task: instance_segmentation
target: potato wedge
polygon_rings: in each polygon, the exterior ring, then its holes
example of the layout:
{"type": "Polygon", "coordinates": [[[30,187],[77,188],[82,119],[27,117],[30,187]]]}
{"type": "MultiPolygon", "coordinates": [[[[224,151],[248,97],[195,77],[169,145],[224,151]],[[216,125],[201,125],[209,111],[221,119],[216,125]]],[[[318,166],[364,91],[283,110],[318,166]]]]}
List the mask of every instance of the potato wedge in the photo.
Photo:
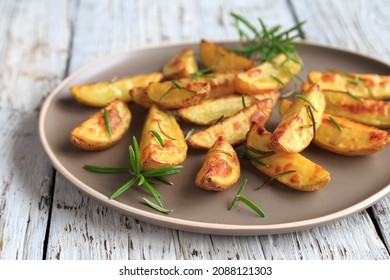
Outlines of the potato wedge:
{"type": "Polygon", "coordinates": [[[90,151],[96,151],[108,149],[120,140],[128,129],[131,121],[131,113],[126,102],[119,100],[113,100],[105,109],[107,110],[110,127],[112,135],[110,136],[107,127],[104,114],[104,108],[92,115],[86,120],[73,129],[70,134],[70,141],[72,145],[83,150],[90,151]]]}
{"type": "Polygon", "coordinates": [[[244,106],[242,98],[244,98],[245,105],[248,106],[252,105],[252,104],[261,100],[271,98],[273,103],[272,108],[275,104],[280,96],[280,91],[274,91],[272,92],[250,96],[230,95],[217,98],[213,99],[205,100],[196,105],[183,108],[178,110],[178,115],[183,119],[188,122],[194,123],[200,125],[209,125],[214,123],[220,119],[229,117],[235,114],[239,111],[244,108],[244,106]]]}
{"type": "Polygon", "coordinates": [[[390,76],[384,76],[373,74],[365,74],[349,73],[338,71],[332,71],[324,72],[312,70],[308,74],[308,78],[310,82],[320,85],[321,89],[325,90],[344,91],[349,90],[354,96],[366,98],[371,98],[377,100],[390,99],[390,76]]]}
{"type": "Polygon", "coordinates": [[[306,91],[299,95],[305,99],[296,98],[292,104],[283,115],[280,122],[272,134],[269,145],[270,149],[276,152],[280,152],[297,153],[302,151],[309,145],[313,138],[315,132],[321,124],[323,114],[325,107],[325,98],[317,85],[313,85],[306,91]]]}
{"type": "Polygon", "coordinates": [[[177,165],[181,163],[185,160],[187,153],[187,145],[182,131],[173,114],[167,111],[159,109],[156,105],[152,105],[147,116],[144,124],[140,143],[141,163],[141,169],[144,171],[150,170],[158,168],[177,165]],[[153,131],[158,133],[163,141],[164,148],[152,132],[153,131]]]}
{"type": "Polygon", "coordinates": [[[390,102],[364,98],[358,100],[345,92],[323,90],[326,102],[326,112],[334,115],[342,117],[370,126],[374,126],[380,128],[390,128],[390,102]]]}
{"type": "Polygon", "coordinates": [[[283,184],[291,188],[302,191],[313,191],[321,189],[330,182],[330,176],[329,172],[319,165],[311,161],[298,153],[274,153],[268,154],[272,151],[267,148],[271,137],[271,133],[265,130],[263,126],[253,123],[246,137],[246,145],[248,148],[248,152],[254,157],[258,158],[261,153],[267,154],[268,156],[263,157],[259,160],[265,165],[260,164],[255,161],[251,160],[252,164],[259,170],[269,176],[274,178],[283,184]]]}
{"type": "Polygon", "coordinates": [[[224,71],[214,72],[204,76],[196,77],[189,79],[181,79],[177,82],[189,83],[194,81],[208,83],[210,86],[210,91],[208,99],[212,99],[218,97],[235,93],[234,84],[234,80],[236,75],[242,71],[240,70],[228,70],[224,71]]]}
{"type": "Polygon", "coordinates": [[[190,48],[188,48],[172,57],[163,67],[163,73],[166,78],[171,79],[177,79],[181,78],[190,77],[190,74],[198,71],[198,67],[194,53],[194,51],[190,48]]]}
{"type": "Polygon", "coordinates": [[[131,100],[129,93],[129,90],[135,87],[142,87],[146,86],[151,82],[159,82],[163,78],[163,74],[158,72],[153,72],[155,73],[119,78],[111,81],[104,81],[91,84],[77,85],[70,88],[71,93],[77,101],[85,105],[96,107],[102,107],[106,106],[114,100],[117,99],[122,100],[126,102],[130,102],[131,100]]]}
{"type": "Polygon", "coordinates": [[[302,65],[291,60],[286,61],[286,55],[282,54],[278,54],[271,62],[265,62],[246,71],[237,74],[234,81],[234,87],[237,92],[248,95],[258,94],[264,92],[281,89],[285,86],[292,80],[294,75],[298,74],[301,69],[302,65]]]}
{"type": "Polygon", "coordinates": [[[153,102],[149,97],[147,93],[148,89],[148,87],[135,87],[129,91],[130,97],[131,95],[131,100],[136,104],[140,106],[145,108],[149,108],[152,106],[153,102]]]}
{"type": "MultiPolygon", "coordinates": [[[[324,112],[322,122],[317,131],[316,137],[313,141],[314,144],[327,150],[335,153],[347,156],[361,156],[373,154],[382,150],[390,144],[390,133],[386,131],[370,126],[368,126],[339,117],[324,112]],[[337,128],[336,124],[332,121],[332,117],[340,127],[341,131],[337,128]]],[[[286,99],[281,99],[279,105],[279,111],[282,116],[291,104],[292,102],[286,99]]]]}
{"type": "Polygon", "coordinates": [[[210,149],[217,139],[221,136],[233,146],[243,142],[252,122],[256,122],[260,124],[265,124],[271,114],[273,107],[273,103],[272,99],[264,99],[245,108],[239,111],[234,115],[207,128],[194,134],[187,139],[187,143],[194,148],[205,149],[210,149]]]}
{"type": "Polygon", "coordinates": [[[180,81],[172,82],[174,81],[167,81],[160,83],[152,83],[149,85],[147,93],[150,100],[156,104],[164,108],[169,109],[177,109],[194,105],[207,98],[209,94],[210,90],[210,84],[202,82],[190,81],[184,83],[180,81]]]}
{"type": "Polygon", "coordinates": [[[220,135],[208,152],[201,167],[196,176],[195,183],[196,185],[205,190],[212,191],[223,191],[229,188],[237,182],[240,176],[240,163],[234,148],[220,135]]]}
{"type": "Polygon", "coordinates": [[[250,60],[245,57],[229,51],[225,47],[206,40],[201,40],[199,53],[201,62],[206,68],[210,68],[214,71],[235,70],[245,70],[250,68],[255,64],[250,60]]]}

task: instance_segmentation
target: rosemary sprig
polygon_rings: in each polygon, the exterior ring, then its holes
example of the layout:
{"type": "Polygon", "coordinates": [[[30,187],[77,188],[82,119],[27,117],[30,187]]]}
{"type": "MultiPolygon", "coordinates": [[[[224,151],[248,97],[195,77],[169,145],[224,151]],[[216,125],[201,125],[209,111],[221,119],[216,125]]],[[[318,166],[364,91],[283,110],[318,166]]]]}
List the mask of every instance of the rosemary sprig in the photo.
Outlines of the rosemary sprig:
{"type": "Polygon", "coordinates": [[[314,111],[318,112],[316,108],[314,106],[311,101],[304,96],[302,95],[296,95],[296,97],[301,99],[303,100],[310,105],[311,109],[312,107],[314,111]]]}
{"type": "Polygon", "coordinates": [[[342,133],[342,129],[338,122],[331,116],[328,117],[331,122],[336,126],[340,133],[341,131],[342,133]]]}
{"type": "Polygon", "coordinates": [[[295,47],[303,44],[302,43],[294,41],[297,38],[301,38],[304,36],[300,29],[305,22],[300,22],[292,27],[284,31],[281,30],[281,26],[277,25],[270,28],[267,28],[263,21],[259,17],[258,19],[262,30],[258,30],[255,26],[242,16],[234,13],[230,13],[234,20],[234,25],[238,32],[240,39],[243,44],[243,48],[239,49],[231,49],[231,51],[244,56],[250,59],[260,61],[258,62],[270,61],[278,54],[283,53],[287,56],[287,60],[291,60],[297,63],[302,63],[297,54],[295,47]]]}
{"type": "Polygon", "coordinates": [[[229,211],[232,210],[238,201],[241,201],[248,206],[257,213],[260,217],[264,217],[266,216],[265,212],[256,205],[256,204],[246,197],[242,195],[241,194],[241,193],[247,184],[247,178],[246,178],[239,189],[236,195],[233,199],[228,209],[229,211]]]}
{"type": "Polygon", "coordinates": [[[105,122],[108,133],[111,139],[112,135],[111,127],[110,123],[107,109],[105,107],[104,110],[104,114],[105,122]]]}
{"type": "Polygon", "coordinates": [[[84,168],[89,171],[103,173],[115,173],[128,172],[134,176],[127,182],[117,189],[108,199],[115,199],[133,186],[138,182],[139,186],[144,186],[151,194],[157,204],[156,204],[145,198],[142,198],[146,204],[156,210],[163,213],[168,213],[173,211],[165,208],[161,200],[161,196],[157,190],[152,186],[151,182],[155,179],[167,184],[172,185],[172,182],[165,178],[166,176],[171,175],[178,174],[182,166],[177,165],[173,166],[164,167],[142,172],[141,169],[141,162],[139,146],[135,137],[133,137],[133,146],[129,145],[130,166],[107,166],[85,165],[84,168]]]}

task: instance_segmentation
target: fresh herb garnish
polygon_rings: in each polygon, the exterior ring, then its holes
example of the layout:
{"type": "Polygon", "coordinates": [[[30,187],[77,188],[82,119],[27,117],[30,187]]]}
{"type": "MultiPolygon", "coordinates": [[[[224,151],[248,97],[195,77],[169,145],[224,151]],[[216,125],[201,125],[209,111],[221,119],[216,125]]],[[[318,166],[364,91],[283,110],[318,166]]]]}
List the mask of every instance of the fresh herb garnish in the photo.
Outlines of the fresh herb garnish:
{"type": "Polygon", "coordinates": [[[340,133],[341,131],[342,133],[342,129],[338,122],[331,116],[328,117],[331,122],[336,126],[340,133]]]}
{"type": "Polygon", "coordinates": [[[265,163],[258,158],[252,155],[247,151],[244,151],[244,154],[245,158],[249,159],[249,160],[253,161],[258,164],[265,167],[268,167],[268,164],[265,163]]]}
{"type": "Polygon", "coordinates": [[[190,74],[191,77],[195,79],[202,77],[207,78],[212,78],[216,77],[215,75],[211,75],[212,71],[212,68],[204,68],[206,69],[202,69],[197,71],[190,74]]]}
{"type": "Polygon", "coordinates": [[[247,184],[247,178],[246,178],[239,189],[236,195],[233,199],[228,209],[229,211],[232,210],[238,201],[241,201],[248,206],[253,210],[261,217],[265,217],[266,215],[264,211],[259,208],[256,204],[246,197],[242,195],[241,194],[241,193],[247,184]]]}
{"type": "Polygon", "coordinates": [[[156,138],[162,147],[166,147],[165,146],[164,142],[162,138],[157,131],[153,130],[150,130],[150,131],[156,138]]]}
{"type": "Polygon", "coordinates": [[[313,140],[317,139],[316,138],[316,130],[317,130],[316,126],[316,122],[314,116],[314,112],[313,114],[312,107],[310,106],[306,106],[307,111],[312,123],[313,131],[313,140]]]}
{"type": "Polygon", "coordinates": [[[281,26],[277,25],[268,29],[263,21],[258,17],[261,27],[260,32],[255,26],[242,16],[234,13],[229,14],[234,18],[234,24],[239,34],[240,39],[244,46],[240,49],[231,49],[231,51],[244,56],[250,59],[260,61],[258,62],[271,61],[276,56],[281,53],[285,54],[287,56],[286,60],[290,59],[296,63],[302,63],[297,54],[295,47],[304,44],[299,42],[293,41],[297,38],[301,38],[304,36],[302,31],[300,30],[305,22],[300,22],[291,28],[281,32],[281,26]]]}
{"type": "Polygon", "coordinates": [[[271,76],[272,78],[273,79],[282,86],[286,86],[284,85],[286,84],[277,77],[273,75],[271,76]]]}
{"type": "Polygon", "coordinates": [[[160,124],[160,122],[158,119],[157,123],[158,127],[162,134],[166,136],[168,138],[172,140],[176,140],[176,139],[170,136],[166,133],[165,132],[162,128],[160,124]]]}
{"type": "Polygon", "coordinates": [[[186,134],[184,139],[187,140],[194,132],[194,128],[193,128],[189,130],[186,134]]]}
{"type": "Polygon", "coordinates": [[[247,107],[246,104],[244,95],[241,96],[243,108],[245,109],[247,107]]]}
{"type": "Polygon", "coordinates": [[[346,93],[351,97],[356,100],[360,102],[363,102],[363,100],[356,96],[357,95],[352,94],[350,90],[348,89],[346,89],[346,93]]]}
{"type": "Polygon", "coordinates": [[[295,170],[290,170],[283,172],[275,175],[270,178],[267,180],[261,185],[257,188],[254,190],[259,190],[261,188],[272,181],[282,176],[296,172],[295,170]]]}
{"type": "Polygon", "coordinates": [[[314,106],[311,101],[304,96],[302,95],[296,95],[296,97],[301,99],[303,100],[310,105],[311,109],[312,107],[314,111],[318,112],[316,108],[314,106]]]}
{"type": "Polygon", "coordinates": [[[112,134],[111,127],[109,119],[108,112],[106,108],[104,108],[104,117],[107,130],[110,138],[112,137],[112,134]]]}
{"type": "Polygon", "coordinates": [[[139,186],[144,186],[150,193],[156,202],[156,204],[145,198],[143,199],[147,205],[162,213],[167,213],[171,211],[165,208],[162,203],[160,194],[158,192],[151,184],[152,180],[156,179],[167,184],[172,184],[172,182],[166,179],[165,176],[177,174],[179,173],[182,166],[179,165],[164,167],[142,172],[141,169],[141,163],[140,152],[137,140],[133,136],[133,143],[134,147],[130,145],[129,148],[130,166],[119,166],[117,167],[89,165],[84,166],[85,169],[93,172],[106,173],[118,173],[127,171],[134,176],[127,182],[115,191],[109,198],[114,199],[129,189],[138,182],[139,186]]]}

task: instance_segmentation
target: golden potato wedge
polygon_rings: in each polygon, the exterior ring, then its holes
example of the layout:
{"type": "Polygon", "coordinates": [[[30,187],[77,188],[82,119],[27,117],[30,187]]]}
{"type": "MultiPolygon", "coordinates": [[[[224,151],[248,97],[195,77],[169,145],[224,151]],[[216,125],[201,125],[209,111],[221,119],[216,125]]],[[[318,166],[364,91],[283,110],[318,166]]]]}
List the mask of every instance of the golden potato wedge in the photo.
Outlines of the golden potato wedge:
{"type": "Polygon", "coordinates": [[[188,138],[187,143],[194,148],[205,149],[210,149],[217,139],[221,136],[233,146],[243,142],[252,122],[256,122],[260,124],[265,124],[271,114],[273,107],[273,103],[272,99],[264,99],[245,108],[239,111],[234,115],[222,121],[216,123],[204,130],[199,131],[188,138]]]}
{"type": "Polygon", "coordinates": [[[334,115],[342,117],[370,126],[374,126],[380,128],[390,128],[390,102],[365,98],[357,99],[346,92],[323,90],[326,102],[326,112],[334,115]]]}
{"type": "Polygon", "coordinates": [[[147,92],[148,96],[153,103],[157,104],[162,107],[168,109],[177,109],[197,104],[201,101],[207,98],[210,91],[210,84],[202,82],[190,81],[184,83],[180,81],[165,81],[167,82],[155,83],[151,83],[148,88],[147,92]]]}
{"type": "Polygon", "coordinates": [[[111,133],[111,137],[107,127],[103,108],[91,116],[72,130],[70,134],[70,141],[72,145],[83,150],[90,151],[96,151],[108,149],[120,140],[128,129],[131,121],[131,113],[126,102],[119,100],[115,100],[106,107],[111,133]]]}
{"type": "Polygon", "coordinates": [[[190,77],[190,74],[198,71],[198,67],[194,53],[193,49],[188,48],[183,51],[177,54],[170,59],[163,67],[163,73],[166,78],[171,79],[177,79],[181,78],[190,77]]]}
{"type": "Polygon", "coordinates": [[[338,71],[330,71],[324,72],[313,70],[308,73],[309,82],[318,84],[324,90],[345,91],[349,90],[354,96],[366,98],[371,98],[377,100],[390,99],[390,76],[384,76],[373,74],[365,74],[349,73],[338,71]]]}
{"type": "Polygon", "coordinates": [[[212,191],[223,191],[229,188],[237,182],[240,176],[240,163],[234,148],[220,135],[208,152],[201,167],[196,176],[195,183],[196,185],[205,190],[212,191]]]}
{"type": "Polygon", "coordinates": [[[181,163],[185,160],[187,153],[187,145],[182,131],[173,114],[158,108],[156,105],[152,105],[150,108],[144,124],[140,143],[141,163],[141,170],[146,171],[158,168],[177,165],[181,163]],[[164,146],[162,146],[152,131],[157,132],[160,136],[163,142],[164,146]]]}
{"type": "MultiPolygon", "coordinates": [[[[314,144],[325,149],[335,153],[347,156],[361,156],[373,154],[382,150],[390,144],[390,133],[386,131],[370,126],[368,126],[340,117],[335,116],[324,112],[322,122],[317,131],[316,137],[313,141],[314,144]],[[339,130],[337,126],[332,120],[333,119],[338,124],[341,130],[339,130]]],[[[291,104],[292,101],[285,99],[281,99],[279,105],[279,111],[282,116],[291,104]]]]}
{"type": "Polygon", "coordinates": [[[135,87],[142,87],[146,86],[151,82],[159,82],[163,78],[163,74],[158,72],[153,73],[120,78],[109,81],[104,81],[91,84],[77,85],[71,87],[71,93],[77,101],[85,105],[96,107],[101,107],[106,106],[114,100],[117,99],[127,102],[131,101],[129,93],[129,90],[135,87]]]}
{"type": "Polygon", "coordinates": [[[269,149],[267,148],[271,137],[271,133],[265,130],[263,126],[253,123],[246,137],[246,145],[248,148],[248,153],[252,156],[259,159],[260,163],[251,159],[252,164],[259,170],[269,176],[274,178],[283,184],[291,188],[302,191],[312,191],[321,189],[330,182],[330,173],[322,167],[303,156],[298,153],[274,153],[269,149]]]}
{"type": "Polygon", "coordinates": [[[177,81],[180,82],[186,83],[195,81],[200,82],[208,83],[210,86],[210,91],[208,99],[212,99],[218,97],[235,93],[234,84],[235,75],[241,72],[241,70],[227,70],[225,71],[214,72],[204,76],[196,77],[189,79],[181,79],[177,81]]]}
{"type": "Polygon", "coordinates": [[[228,50],[222,46],[206,40],[201,40],[199,53],[201,62],[206,68],[210,68],[214,71],[233,70],[245,70],[251,68],[254,64],[254,62],[243,56],[237,54],[228,50]]]}
{"type": "Polygon", "coordinates": [[[214,123],[222,118],[226,118],[233,115],[245,107],[244,106],[249,106],[258,101],[265,99],[271,98],[272,102],[273,102],[272,107],[275,105],[280,95],[280,91],[273,91],[271,92],[257,95],[249,96],[232,95],[224,96],[217,98],[213,99],[205,100],[196,105],[183,108],[178,110],[178,115],[183,119],[188,122],[194,123],[200,125],[209,125],[214,123]],[[242,98],[244,98],[244,104],[242,98]]]}
{"type": "Polygon", "coordinates": [[[138,105],[145,108],[149,108],[152,106],[153,102],[149,97],[147,93],[148,89],[148,87],[137,87],[130,90],[129,93],[133,102],[138,105]]]}
{"type": "Polygon", "coordinates": [[[258,94],[264,92],[281,89],[289,83],[293,79],[294,75],[298,74],[301,69],[302,65],[291,60],[286,60],[286,55],[280,53],[269,62],[264,62],[261,64],[246,71],[237,74],[234,81],[234,87],[237,92],[248,95],[258,94]]]}
{"type": "Polygon", "coordinates": [[[303,92],[303,94],[298,96],[303,98],[296,98],[292,104],[283,115],[280,122],[272,134],[269,145],[270,149],[276,152],[280,152],[297,153],[302,151],[309,145],[313,138],[315,132],[321,124],[323,114],[325,107],[325,99],[318,85],[312,85],[308,90],[303,92]]]}

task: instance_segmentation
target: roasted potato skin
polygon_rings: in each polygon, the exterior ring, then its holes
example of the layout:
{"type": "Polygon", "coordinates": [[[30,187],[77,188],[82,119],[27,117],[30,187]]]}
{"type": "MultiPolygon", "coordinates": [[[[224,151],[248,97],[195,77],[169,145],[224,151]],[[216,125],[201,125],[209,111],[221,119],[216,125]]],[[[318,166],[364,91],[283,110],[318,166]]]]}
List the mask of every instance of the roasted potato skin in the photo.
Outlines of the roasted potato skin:
{"type": "Polygon", "coordinates": [[[326,102],[326,107],[325,111],[331,114],[342,117],[370,126],[381,128],[390,128],[390,102],[386,101],[382,101],[371,99],[366,98],[362,98],[361,101],[355,99],[348,94],[344,92],[335,91],[323,90],[326,102]]]}
{"type": "Polygon", "coordinates": [[[140,143],[141,161],[141,170],[146,171],[158,168],[177,165],[183,162],[187,155],[187,145],[182,131],[174,115],[170,112],[159,108],[153,104],[150,108],[144,124],[140,143]],[[159,134],[163,141],[165,147],[163,147],[151,131],[155,131],[159,134]]]}
{"type": "MultiPolygon", "coordinates": [[[[314,144],[326,150],[339,154],[347,156],[363,156],[376,153],[387,147],[390,143],[390,133],[386,131],[373,127],[364,125],[344,118],[335,116],[324,112],[321,125],[318,128],[316,137],[313,141],[314,144]],[[330,119],[333,118],[341,128],[341,132],[337,127],[330,119]]],[[[281,99],[279,105],[279,111],[282,116],[292,102],[286,99],[281,99]]]]}
{"type": "Polygon", "coordinates": [[[249,96],[232,95],[224,96],[217,98],[205,100],[195,105],[180,109],[177,111],[179,116],[186,121],[200,125],[211,125],[218,121],[221,117],[226,118],[231,116],[235,114],[242,109],[244,105],[242,99],[243,97],[246,106],[249,106],[261,100],[270,98],[273,102],[273,106],[275,105],[280,96],[280,91],[273,91],[271,92],[257,95],[249,96]]]}
{"type": "Polygon", "coordinates": [[[250,60],[243,56],[234,53],[229,51],[222,46],[206,40],[201,40],[199,53],[201,62],[204,66],[213,70],[213,71],[236,70],[245,70],[250,68],[255,64],[250,60]]]}
{"type": "Polygon", "coordinates": [[[111,81],[105,81],[89,84],[78,85],[72,86],[70,90],[72,95],[78,102],[88,106],[97,107],[102,107],[106,106],[112,102],[113,100],[118,99],[129,103],[131,99],[128,91],[135,87],[142,87],[146,86],[151,82],[159,82],[163,78],[163,74],[159,72],[152,72],[154,73],[118,78],[111,81]]]}
{"type": "Polygon", "coordinates": [[[312,140],[314,135],[313,128],[313,123],[308,110],[311,110],[316,124],[315,128],[317,130],[321,123],[323,114],[325,107],[325,98],[317,85],[311,85],[311,87],[306,91],[301,94],[314,106],[315,111],[308,102],[298,98],[296,98],[292,104],[283,115],[280,122],[272,134],[269,144],[270,149],[276,152],[298,153],[305,149],[309,145],[312,140]]]}
{"type": "Polygon", "coordinates": [[[147,93],[148,89],[148,87],[138,87],[131,89],[129,92],[131,99],[134,103],[144,108],[150,108],[153,104],[153,102],[149,97],[147,93]]]}
{"type": "Polygon", "coordinates": [[[240,176],[240,162],[234,149],[221,135],[216,141],[207,154],[201,167],[196,176],[195,183],[198,187],[208,191],[223,191],[234,185],[238,180],[240,176]]]}
{"type": "Polygon", "coordinates": [[[291,81],[294,75],[298,74],[302,68],[301,64],[295,62],[291,60],[285,62],[286,58],[285,54],[279,54],[269,62],[264,62],[257,66],[237,74],[234,81],[234,87],[236,91],[243,94],[252,95],[275,90],[281,89],[291,81]]]}
{"type": "Polygon", "coordinates": [[[189,77],[191,76],[191,74],[198,71],[198,67],[193,49],[188,48],[172,57],[163,67],[163,73],[165,78],[172,79],[177,79],[189,77]]]}
{"type": "Polygon", "coordinates": [[[243,142],[252,122],[256,122],[260,124],[265,124],[267,121],[273,109],[273,101],[270,99],[264,99],[245,108],[239,111],[234,115],[222,121],[216,123],[204,130],[199,131],[188,138],[187,143],[194,148],[203,149],[210,149],[219,136],[223,136],[225,140],[233,146],[243,142]]]}
{"type": "Polygon", "coordinates": [[[344,91],[349,90],[354,96],[379,100],[390,99],[390,76],[385,76],[374,74],[366,74],[348,73],[337,71],[329,71],[323,72],[315,70],[311,70],[308,74],[308,80],[312,83],[318,84],[323,90],[344,91]]]}
{"type": "Polygon", "coordinates": [[[148,87],[147,94],[150,100],[161,107],[167,109],[177,109],[186,107],[194,105],[207,98],[209,94],[210,90],[210,86],[208,83],[192,81],[189,81],[185,83],[180,81],[175,82],[171,81],[165,81],[167,82],[155,83],[151,83],[148,87]]]}
{"type": "MultiPolygon", "coordinates": [[[[329,172],[319,165],[311,161],[298,153],[275,153],[265,157],[261,158],[261,160],[266,166],[260,164],[253,161],[251,161],[256,168],[267,175],[273,177],[278,181],[291,188],[302,191],[313,191],[321,189],[329,183],[331,178],[329,172]],[[280,176],[276,175],[292,170],[296,171],[280,176]]],[[[246,146],[251,148],[247,150],[252,156],[256,157],[260,156],[252,150],[257,150],[266,153],[272,152],[267,148],[271,137],[271,133],[265,130],[263,126],[253,123],[246,137],[246,146]]]]}
{"type": "Polygon", "coordinates": [[[131,113],[126,102],[119,100],[115,100],[106,107],[109,119],[112,136],[111,138],[108,132],[104,115],[104,108],[92,115],[86,120],[74,128],[70,133],[69,137],[72,145],[80,149],[87,151],[98,151],[108,149],[120,141],[120,140],[128,129],[131,121],[131,113]]]}

